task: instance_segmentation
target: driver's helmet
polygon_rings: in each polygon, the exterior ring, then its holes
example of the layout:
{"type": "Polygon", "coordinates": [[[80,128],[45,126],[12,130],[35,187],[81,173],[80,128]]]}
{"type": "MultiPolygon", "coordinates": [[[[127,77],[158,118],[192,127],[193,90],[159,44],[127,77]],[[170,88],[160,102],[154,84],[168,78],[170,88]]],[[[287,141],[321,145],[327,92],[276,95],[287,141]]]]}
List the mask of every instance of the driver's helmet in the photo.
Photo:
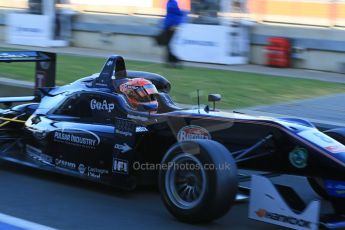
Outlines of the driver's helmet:
{"type": "Polygon", "coordinates": [[[158,103],[155,96],[158,92],[155,86],[151,81],[141,78],[133,78],[135,79],[130,79],[126,82],[120,85],[119,89],[121,93],[122,93],[127,96],[128,100],[132,106],[132,107],[141,111],[147,111],[156,112],[158,108],[158,103]]]}

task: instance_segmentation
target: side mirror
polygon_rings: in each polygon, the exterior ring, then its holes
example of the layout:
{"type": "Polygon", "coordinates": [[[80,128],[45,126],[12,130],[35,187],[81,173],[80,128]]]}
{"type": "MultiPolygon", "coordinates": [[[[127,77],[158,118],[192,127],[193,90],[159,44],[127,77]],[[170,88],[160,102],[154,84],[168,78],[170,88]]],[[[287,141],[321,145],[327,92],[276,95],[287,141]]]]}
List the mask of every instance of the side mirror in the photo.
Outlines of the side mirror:
{"type": "Polygon", "coordinates": [[[209,102],[213,102],[213,111],[215,111],[215,104],[217,101],[221,101],[221,95],[219,94],[209,94],[208,96],[208,100],[209,102]]]}

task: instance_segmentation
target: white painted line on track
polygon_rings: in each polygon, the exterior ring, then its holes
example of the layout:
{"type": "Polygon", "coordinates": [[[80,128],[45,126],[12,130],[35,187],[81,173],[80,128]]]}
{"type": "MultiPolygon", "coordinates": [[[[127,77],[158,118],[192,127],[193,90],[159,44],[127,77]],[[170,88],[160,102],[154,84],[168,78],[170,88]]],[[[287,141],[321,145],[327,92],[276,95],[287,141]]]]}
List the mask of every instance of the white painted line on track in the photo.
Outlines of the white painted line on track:
{"type": "MultiPolygon", "coordinates": [[[[29,230],[56,230],[56,229],[46,226],[32,222],[18,218],[1,213],[0,214],[0,225],[3,223],[13,227],[15,228],[29,230]]],[[[11,229],[10,226],[9,229],[11,229]]]]}

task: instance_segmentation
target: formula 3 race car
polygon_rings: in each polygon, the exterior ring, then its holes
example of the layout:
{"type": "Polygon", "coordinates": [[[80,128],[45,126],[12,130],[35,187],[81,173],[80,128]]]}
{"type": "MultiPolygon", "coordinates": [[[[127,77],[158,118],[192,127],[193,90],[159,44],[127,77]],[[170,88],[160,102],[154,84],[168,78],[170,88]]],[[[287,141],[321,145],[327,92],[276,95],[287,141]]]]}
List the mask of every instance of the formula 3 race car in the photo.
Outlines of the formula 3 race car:
{"type": "Polygon", "coordinates": [[[0,62],[27,61],[37,61],[36,84],[40,83],[34,96],[20,97],[4,97],[0,99],[8,108],[0,111],[0,159],[40,169],[69,175],[109,185],[127,190],[134,190],[138,185],[149,184],[158,184],[163,202],[171,214],[183,221],[193,223],[207,222],[223,216],[234,203],[238,189],[238,183],[245,177],[237,172],[236,168],[263,171],[273,174],[286,174],[306,176],[311,186],[318,194],[331,201],[337,214],[345,215],[345,130],[341,128],[322,132],[306,120],[292,118],[280,118],[256,117],[234,112],[228,113],[217,110],[214,105],[221,97],[216,94],[209,95],[209,100],[214,106],[197,107],[192,109],[181,109],[172,100],[168,94],[171,86],[168,80],[158,74],[126,70],[124,58],[114,55],[107,60],[101,72],[78,80],[65,86],[54,87],[55,75],[55,56],[48,53],[38,52],[0,52],[0,62]],[[118,91],[118,84],[137,78],[146,79],[153,83],[157,90],[154,96],[159,108],[153,112],[151,105],[143,105],[140,110],[133,108],[127,96],[118,91]]]}

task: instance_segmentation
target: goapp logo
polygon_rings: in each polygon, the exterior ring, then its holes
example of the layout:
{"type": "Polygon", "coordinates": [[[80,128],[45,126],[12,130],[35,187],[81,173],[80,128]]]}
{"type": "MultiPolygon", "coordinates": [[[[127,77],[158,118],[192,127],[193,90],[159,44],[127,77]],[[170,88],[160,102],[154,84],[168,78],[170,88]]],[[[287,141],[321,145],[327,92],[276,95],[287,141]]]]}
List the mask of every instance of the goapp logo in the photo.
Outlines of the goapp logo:
{"type": "Polygon", "coordinates": [[[108,113],[112,112],[112,109],[113,111],[115,107],[114,103],[108,103],[107,100],[103,100],[102,102],[97,101],[96,99],[92,99],[90,102],[90,108],[93,110],[103,111],[107,111],[108,113]]]}

